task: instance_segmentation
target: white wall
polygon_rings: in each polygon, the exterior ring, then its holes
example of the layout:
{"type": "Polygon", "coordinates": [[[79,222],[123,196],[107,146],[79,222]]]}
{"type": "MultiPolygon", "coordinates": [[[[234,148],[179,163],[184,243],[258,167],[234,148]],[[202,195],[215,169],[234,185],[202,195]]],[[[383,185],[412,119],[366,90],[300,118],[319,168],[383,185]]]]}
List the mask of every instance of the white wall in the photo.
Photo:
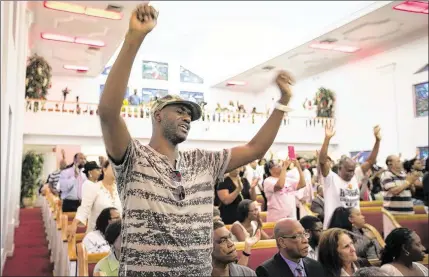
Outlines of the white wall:
{"type": "MultiPolygon", "coordinates": [[[[336,92],[337,99],[336,114],[337,121],[336,128],[340,150],[344,153],[351,151],[370,150],[373,145],[372,127],[377,124],[382,126],[383,139],[378,159],[380,164],[384,164],[385,157],[390,154],[396,154],[401,153],[404,158],[414,157],[416,146],[428,146],[428,117],[414,118],[413,85],[428,80],[428,72],[424,72],[417,75],[413,74],[420,68],[428,63],[428,36],[424,34],[421,38],[386,52],[354,62],[316,76],[300,81],[294,89],[294,97],[291,101],[291,107],[299,109],[306,97],[313,98],[318,88],[323,86],[336,92]]],[[[269,99],[274,95],[278,95],[277,89],[272,87],[262,94],[258,94],[258,101],[269,99]]]]}
{"type": "Polygon", "coordinates": [[[26,1],[17,2],[15,1],[1,1],[2,9],[1,24],[2,28],[1,39],[2,72],[1,93],[1,195],[1,213],[2,217],[1,226],[1,258],[2,268],[7,255],[13,255],[14,245],[14,229],[19,221],[19,214],[20,184],[22,155],[24,104],[25,78],[26,58],[27,60],[28,31],[30,15],[26,11],[26,1]]]}

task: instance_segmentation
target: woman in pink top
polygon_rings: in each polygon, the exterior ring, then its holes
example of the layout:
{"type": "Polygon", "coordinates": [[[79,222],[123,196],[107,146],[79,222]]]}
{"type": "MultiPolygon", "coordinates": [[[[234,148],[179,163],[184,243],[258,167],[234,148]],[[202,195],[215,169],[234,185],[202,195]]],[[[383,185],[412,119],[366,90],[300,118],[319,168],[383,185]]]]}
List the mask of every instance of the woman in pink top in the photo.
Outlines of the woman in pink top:
{"type": "Polygon", "coordinates": [[[287,160],[282,163],[280,162],[270,161],[267,167],[271,176],[265,179],[263,185],[265,194],[267,198],[267,222],[275,222],[283,218],[296,218],[295,191],[306,186],[304,176],[298,161],[296,160],[293,161],[299,172],[300,177],[298,181],[292,182],[286,178],[286,173],[291,161],[287,160]]]}

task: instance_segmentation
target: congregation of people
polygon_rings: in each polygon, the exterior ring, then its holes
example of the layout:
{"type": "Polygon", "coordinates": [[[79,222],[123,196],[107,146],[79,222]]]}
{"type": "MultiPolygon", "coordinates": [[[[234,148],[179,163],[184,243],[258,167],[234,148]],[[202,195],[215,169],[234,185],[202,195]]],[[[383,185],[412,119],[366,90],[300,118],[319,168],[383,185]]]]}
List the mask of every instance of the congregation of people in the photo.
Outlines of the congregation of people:
{"type": "Polygon", "coordinates": [[[82,243],[88,253],[109,253],[96,264],[94,271],[110,276],[328,276],[428,276],[428,268],[422,264],[427,251],[419,233],[406,227],[395,228],[380,241],[361,213],[361,202],[382,201],[384,210],[394,215],[411,215],[415,213],[415,206],[423,206],[427,216],[429,176],[428,159],[424,160],[417,156],[404,160],[393,152],[383,163],[377,159],[382,139],[380,126],[373,127],[373,148],[367,159],[359,164],[356,157],[343,156],[337,161],[329,155],[329,144],[335,133],[334,125],[326,122],[324,140],[320,149],[312,157],[294,156],[291,152],[285,157],[265,156],[274,141],[292,95],[293,76],[284,70],[275,78],[281,96],[267,121],[249,143],[229,149],[210,151],[199,149],[179,151],[178,145],[186,140],[192,122],[201,117],[202,111],[198,104],[170,95],[157,99],[151,108],[153,130],[150,142],[146,145],[131,137],[120,113],[123,96],[117,92],[125,91],[133,60],[141,44],[156,25],[157,12],[147,4],[140,6],[131,16],[130,29],[118,57],[109,73],[99,107],[100,122],[108,158],[100,157],[99,162],[87,161],[84,153],[76,153],[70,166],[60,163],[61,168],[49,176],[45,189],[61,198],[62,211],[76,213],[67,230],[68,240],[73,240],[80,225],[87,226],[82,243]],[[262,262],[252,269],[249,265],[252,261],[252,253],[258,244],[274,240],[278,249],[274,255],[259,257],[262,262]],[[268,224],[274,226],[271,232],[263,227],[268,224]],[[381,261],[374,267],[373,260],[381,261]],[[308,210],[304,217],[301,210],[308,210]]]}

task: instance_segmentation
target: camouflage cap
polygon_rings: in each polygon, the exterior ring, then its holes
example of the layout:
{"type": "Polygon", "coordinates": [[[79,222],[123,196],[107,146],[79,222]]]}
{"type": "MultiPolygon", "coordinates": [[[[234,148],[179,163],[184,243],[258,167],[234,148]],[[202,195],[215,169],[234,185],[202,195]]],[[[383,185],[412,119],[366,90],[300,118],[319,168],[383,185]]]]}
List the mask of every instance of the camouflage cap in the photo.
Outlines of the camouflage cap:
{"type": "Polygon", "coordinates": [[[201,107],[196,103],[194,102],[182,99],[180,96],[174,95],[168,95],[161,98],[160,98],[153,103],[151,110],[151,115],[153,116],[156,111],[159,111],[166,107],[166,106],[171,105],[177,104],[178,105],[183,105],[187,107],[191,110],[191,121],[193,121],[197,120],[201,117],[202,113],[201,107]]]}

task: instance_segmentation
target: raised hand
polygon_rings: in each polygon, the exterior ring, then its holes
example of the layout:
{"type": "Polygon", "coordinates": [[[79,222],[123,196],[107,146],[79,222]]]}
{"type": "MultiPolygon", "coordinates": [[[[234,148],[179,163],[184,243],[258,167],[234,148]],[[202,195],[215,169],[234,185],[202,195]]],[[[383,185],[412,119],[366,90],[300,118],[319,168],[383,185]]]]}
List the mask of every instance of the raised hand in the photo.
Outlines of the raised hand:
{"type": "Polygon", "coordinates": [[[257,185],[260,179],[260,177],[256,177],[258,178],[253,178],[252,181],[250,188],[250,189],[254,189],[257,185]]]}
{"type": "Polygon", "coordinates": [[[291,86],[295,84],[295,80],[293,77],[289,72],[285,71],[280,71],[277,77],[276,78],[276,83],[279,88],[281,92],[281,96],[280,103],[284,105],[288,104],[292,95],[292,91],[291,86]]]}
{"type": "Polygon", "coordinates": [[[129,29],[132,33],[143,37],[153,30],[157,23],[158,13],[153,7],[146,4],[141,4],[134,10],[130,19],[129,29]]]}
{"type": "Polygon", "coordinates": [[[376,138],[376,140],[381,140],[381,129],[379,125],[376,125],[373,129],[374,135],[376,138]]]}
{"type": "Polygon", "coordinates": [[[325,137],[330,138],[332,138],[335,134],[335,130],[332,124],[330,123],[329,123],[325,125],[325,137]]]}
{"type": "Polygon", "coordinates": [[[283,167],[287,169],[288,169],[292,161],[288,159],[286,159],[283,163],[283,167]]]}

